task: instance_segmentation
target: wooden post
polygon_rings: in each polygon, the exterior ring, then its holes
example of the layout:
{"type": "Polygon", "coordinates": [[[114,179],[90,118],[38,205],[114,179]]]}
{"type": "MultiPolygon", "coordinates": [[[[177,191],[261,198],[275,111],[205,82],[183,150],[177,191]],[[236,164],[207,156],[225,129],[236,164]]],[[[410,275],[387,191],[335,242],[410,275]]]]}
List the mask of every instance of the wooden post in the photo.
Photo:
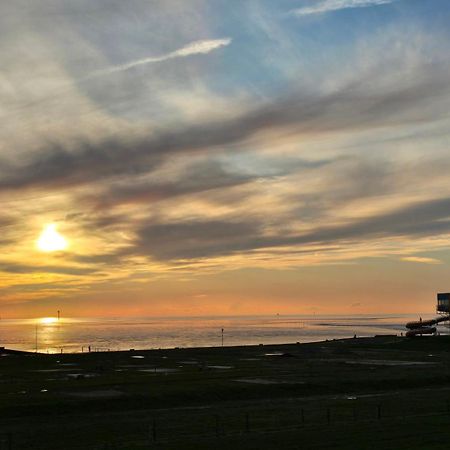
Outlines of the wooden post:
{"type": "Polygon", "coordinates": [[[304,408],[301,408],[301,424],[304,425],[305,421],[304,408]]]}
{"type": "Polygon", "coordinates": [[[357,407],[353,406],[353,420],[356,421],[357,419],[356,408],[357,407]]]}
{"type": "Polygon", "coordinates": [[[250,413],[246,413],[245,418],[245,431],[248,432],[250,431],[249,414],[250,413]]]}
{"type": "Polygon", "coordinates": [[[327,424],[330,424],[331,418],[330,408],[327,408],[327,424]]]}
{"type": "Polygon", "coordinates": [[[152,428],[152,434],[153,442],[156,442],[157,438],[156,427],[156,421],[157,420],[153,419],[152,428]]]}
{"type": "Polygon", "coordinates": [[[7,435],[8,450],[12,450],[12,432],[8,432],[7,435]]]}
{"type": "Polygon", "coordinates": [[[220,428],[219,423],[220,425],[220,420],[218,415],[215,415],[215,427],[216,437],[219,437],[220,432],[220,428]]]}
{"type": "Polygon", "coordinates": [[[381,405],[377,405],[377,417],[379,421],[381,418],[381,405]]]}

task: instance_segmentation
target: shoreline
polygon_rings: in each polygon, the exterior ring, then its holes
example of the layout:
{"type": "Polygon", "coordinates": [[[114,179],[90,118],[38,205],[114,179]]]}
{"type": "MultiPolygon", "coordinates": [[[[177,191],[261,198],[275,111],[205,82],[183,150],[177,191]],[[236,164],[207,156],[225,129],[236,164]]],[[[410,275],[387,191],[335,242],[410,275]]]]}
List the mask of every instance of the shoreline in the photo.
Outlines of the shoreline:
{"type": "MultiPolygon", "coordinates": [[[[317,341],[273,343],[265,344],[251,344],[233,345],[203,346],[187,347],[183,346],[171,347],[147,348],[134,348],[119,350],[98,350],[79,352],[68,352],[70,351],[48,353],[48,352],[20,350],[0,346],[0,355],[48,355],[46,356],[71,355],[98,354],[129,353],[134,352],[168,351],[173,350],[208,350],[231,349],[258,348],[280,346],[296,346],[315,345],[323,343],[347,341],[365,340],[369,340],[389,337],[392,338],[405,338],[397,334],[378,334],[373,336],[364,336],[337,338],[328,339],[317,341]]],[[[423,338],[431,337],[433,336],[423,336],[423,338]]]]}

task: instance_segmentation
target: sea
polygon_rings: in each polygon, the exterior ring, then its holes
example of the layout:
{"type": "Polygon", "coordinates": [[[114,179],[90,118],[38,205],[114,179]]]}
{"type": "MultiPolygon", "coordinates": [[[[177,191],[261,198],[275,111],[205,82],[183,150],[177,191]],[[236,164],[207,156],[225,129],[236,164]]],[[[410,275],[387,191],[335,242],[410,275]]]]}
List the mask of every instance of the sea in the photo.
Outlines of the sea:
{"type": "MultiPolygon", "coordinates": [[[[158,318],[153,317],[137,318],[84,318],[50,317],[34,319],[0,319],[0,346],[12,349],[50,353],[71,353],[76,352],[151,349],[166,348],[209,347],[268,344],[303,343],[355,337],[366,337],[378,335],[400,335],[405,333],[405,323],[412,320],[419,320],[419,315],[359,315],[347,316],[325,315],[275,315],[271,316],[184,317],[158,318]]],[[[449,329],[445,326],[438,326],[439,332],[449,334],[449,329]]],[[[429,315],[422,315],[423,320],[433,317],[429,315]]]]}

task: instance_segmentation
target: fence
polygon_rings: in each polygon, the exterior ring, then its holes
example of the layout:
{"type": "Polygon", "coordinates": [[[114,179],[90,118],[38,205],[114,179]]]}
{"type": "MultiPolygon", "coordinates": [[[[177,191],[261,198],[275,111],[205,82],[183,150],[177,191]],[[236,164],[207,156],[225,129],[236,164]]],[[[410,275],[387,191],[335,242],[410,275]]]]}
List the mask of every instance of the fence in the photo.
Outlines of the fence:
{"type": "MultiPolygon", "coordinates": [[[[253,435],[286,432],[299,432],[320,433],[328,428],[347,426],[359,427],[363,424],[387,423],[399,419],[442,417],[446,422],[450,413],[450,400],[444,400],[439,403],[434,402],[414,404],[373,402],[361,404],[353,403],[353,399],[349,398],[347,403],[337,404],[324,407],[299,407],[287,405],[283,407],[262,407],[245,410],[238,409],[220,413],[215,410],[210,412],[200,411],[191,411],[180,421],[170,417],[170,410],[163,412],[148,412],[149,416],[141,424],[141,432],[133,437],[125,434],[121,437],[112,438],[107,441],[86,444],[64,443],[64,449],[111,450],[177,447],[182,448],[182,442],[214,439],[218,441],[235,436],[251,437],[253,435]]],[[[7,431],[0,434],[0,450],[47,449],[44,435],[26,438],[25,432],[15,433],[7,431]]],[[[446,426],[442,431],[450,433],[446,426]]]]}
{"type": "Polygon", "coordinates": [[[237,435],[251,433],[266,433],[309,428],[324,429],[325,426],[375,422],[385,420],[440,416],[450,415],[450,400],[442,404],[440,409],[436,409],[436,403],[433,404],[433,409],[429,411],[407,413],[405,410],[397,411],[385,407],[380,403],[375,405],[362,407],[355,406],[349,407],[331,407],[311,409],[301,408],[297,411],[297,415],[290,415],[290,417],[276,416],[272,415],[274,411],[261,410],[251,412],[243,412],[234,416],[217,414],[211,415],[196,415],[197,431],[191,428],[179,427],[157,419],[153,419],[149,427],[149,442],[155,445],[169,443],[173,441],[188,438],[214,437],[219,438],[231,435],[237,435]]]}

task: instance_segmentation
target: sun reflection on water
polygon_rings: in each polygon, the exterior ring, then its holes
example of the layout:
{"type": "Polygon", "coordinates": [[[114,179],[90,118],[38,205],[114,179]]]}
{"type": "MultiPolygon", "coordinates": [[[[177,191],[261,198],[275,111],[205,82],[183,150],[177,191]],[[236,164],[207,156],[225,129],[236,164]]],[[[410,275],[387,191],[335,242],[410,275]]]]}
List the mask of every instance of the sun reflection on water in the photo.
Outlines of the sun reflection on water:
{"type": "Polygon", "coordinates": [[[56,323],[59,320],[55,317],[43,317],[39,319],[38,318],[38,323],[47,325],[56,323]]]}

